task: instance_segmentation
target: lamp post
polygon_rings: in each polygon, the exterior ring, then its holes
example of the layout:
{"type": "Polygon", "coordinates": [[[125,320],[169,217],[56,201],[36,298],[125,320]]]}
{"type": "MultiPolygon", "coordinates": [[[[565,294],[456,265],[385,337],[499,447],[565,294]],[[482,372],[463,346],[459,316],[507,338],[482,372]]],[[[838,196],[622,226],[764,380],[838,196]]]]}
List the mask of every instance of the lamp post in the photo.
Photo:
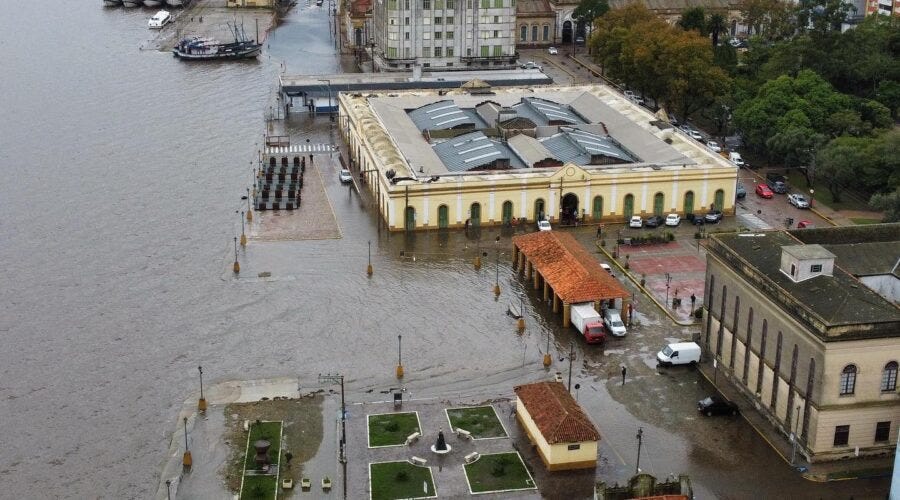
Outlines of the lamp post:
{"type": "Polygon", "coordinates": [[[240,265],[238,261],[237,239],[237,237],[234,237],[234,248],[235,256],[233,266],[233,272],[236,274],[240,272],[240,265]]]}
{"type": "Polygon", "coordinates": [[[643,434],[642,427],[639,427],[636,437],[638,441],[637,460],[635,474],[638,474],[640,471],[640,458],[642,442],[642,436],[643,434]]]}
{"type": "Polygon", "coordinates": [[[241,211],[241,221],[242,229],[241,233],[240,242],[241,246],[246,246],[247,242],[245,231],[244,213],[245,212],[241,211]]]}
{"type": "MultiPolygon", "coordinates": [[[[571,393],[572,386],[571,382],[572,378],[572,372],[573,362],[575,354],[574,349],[574,340],[570,345],[570,352],[568,358],[569,363],[568,380],[567,390],[571,393]]],[[[563,357],[559,359],[562,361],[567,358],[563,357]]],[[[549,339],[548,341],[548,350],[549,348],[549,339]]]]}
{"type": "Polygon", "coordinates": [[[551,334],[549,330],[547,332],[547,348],[544,355],[543,360],[543,366],[549,369],[550,365],[551,365],[552,361],[550,353],[550,338],[551,334]]]}
{"type": "Polygon", "coordinates": [[[404,369],[402,365],[402,335],[398,335],[398,364],[396,370],[396,376],[398,379],[404,377],[404,369]]]}
{"type": "Polygon", "coordinates": [[[368,243],[368,257],[367,274],[368,276],[372,276],[373,272],[373,267],[371,263],[371,240],[369,240],[368,243]]]}
{"type": "Polygon", "coordinates": [[[184,428],[185,446],[185,451],[183,457],[183,466],[189,469],[192,465],[192,458],[191,453],[189,450],[187,428],[187,422],[188,418],[184,416],[183,421],[184,428]]]}
{"type": "Polygon", "coordinates": [[[791,436],[792,446],[791,465],[794,466],[796,457],[798,437],[797,433],[800,417],[799,413],[800,411],[800,406],[798,405],[795,412],[795,420],[794,431],[791,436]]]}
{"type": "Polygon", "coordinates": [[[250,187],[246,188],[247,194],[247,199],[248,207],[246,215],[246,220],[251,223],[253,218],[252,213],[252,203],[250,195],[250,187]]]}
{"type": "Polygon", "coordinates": [[[346,469],[347,463],[347,458],[345,453],[346,441],[346,410],[344,392],[344,377],[342,374],[326,375],[319,374],[318,379],[320,383],[328,382],[335,383],[340,383],[341,391],[341,422],[342,430],[339,454],[339,459],[343,468],[343,486],[344,496],[346,499],[347,481],[347,473],[346,469]]]}
{"type": "Polygon", "coordinates": [[[328,89],[329,101],[329,115],[333,117],[332,102],[332,92],[329,79],[319,79],[318,81],[327,83],[326,84],[328,89]]]}
{"type": "Polygon", "coordinates": [[[171,500],[171,494],[170,490],[171,480],[166,480],[165,483],[167,487],[167,500],[171,500]]]}
{"type": "Polygon", "coordinates": [[[665,273],[666,283],[666,298],[665,302],[668,308],[669,293],[670,285],[672,277],[671,276],[669,272],[665,273]]]}
{"type": "Polygon", "coordinates": [[[205,412],[207,408],[207,402],[204,397],[203,391],[203,387],[202,374],[203,376],[202,366],[198,366],[199,377],[200,383],[200,398],[198,404],[198,410],[201,412],[205,412]]]}
{"type": "Polygon", "coordinates": [[[580,388],[580,384],[576,383],[574,387],[576,392],[576,402],[578,402],[578,392],[580,388]]]}
{"type": "Polygon", "coordinates": [[[814,202],[814,189],[811,188],[809,191],[810,195],[809,206],[811,208],[813,208],[814,202]]]}
{"type": "Polygon", "coordinates": [[[494,291],[495,296],[499,297],[501,291],[499,283],[499,248],[500,236],[497,236],[495,241],[496,259],[496,277],[494,291]]]}

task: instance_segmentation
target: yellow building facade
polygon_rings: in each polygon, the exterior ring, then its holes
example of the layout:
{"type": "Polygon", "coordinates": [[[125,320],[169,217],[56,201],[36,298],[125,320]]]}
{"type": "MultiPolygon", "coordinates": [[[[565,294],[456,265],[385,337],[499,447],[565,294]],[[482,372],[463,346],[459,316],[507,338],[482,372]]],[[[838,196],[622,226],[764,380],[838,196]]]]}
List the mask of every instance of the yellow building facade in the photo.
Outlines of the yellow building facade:
{"type": "MultiPolygon", "coordinates": [[[[556,223],[566,215],[584,222],[622,222],[633,215],[702,214],[714,209],[733,215],[737,173],[735,165],[657,119],[652,113],[628,101],[606,87],[598,86],[523,89],[498,89],[488,96],[474,96],[462,91],[444,92],[414,91],[382,95],[340,94],[339,127],[350,151],[351,165],[359,169],[361,181],[373,196],[389,230],[420,230],[477,226],[532,222],[542,217],[556,223]],[[573,129],[570,123],[537,123],[533,130],[520,131],[521,138],[486,139],[511,155],[519,167],[479,165],[477,169],[462,170],[451,164],[455,157],[484,145],[436,156],[439,140],[428,139],[434,132],[416,127],[408,117],[411,111],[436,103],[452,101],[463,115],[474,116],[473,121],[482,123],[472,110],[487,101],[503,103],[497,106],[512,109],[528,98],[541,105],[551,102],[578,112],[573,129]],[[562,141],[566,131],[579,133],[579,127],[620,147],[631,159],[622,163],[583,151],[582,158],[599,158],[601,165],[574,161],[543,146],[551,141],[562,141]],[[609,123],[591,120],[591,105],[595,106],[597,115],[605,118],[617,114],[609,123]],[[644,155],[663,161],[645,160],[644,155]]],[[[534,122],[542,119],[524,108],[519,115],[530,113],[534,122]]],[[[484,139],[476,138],[471,144],[485,144],[484,139]]]]}

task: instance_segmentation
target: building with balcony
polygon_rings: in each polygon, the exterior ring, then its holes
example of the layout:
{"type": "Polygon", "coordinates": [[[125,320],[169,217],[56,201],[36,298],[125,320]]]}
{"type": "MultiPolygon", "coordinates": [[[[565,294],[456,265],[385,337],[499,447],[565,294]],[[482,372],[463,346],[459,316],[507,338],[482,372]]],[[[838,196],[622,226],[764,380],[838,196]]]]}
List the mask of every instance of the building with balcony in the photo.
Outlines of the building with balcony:
{"type": "Polygon", "coordinates": [[[515,35],[516,0],[383,0],[375,3],[373,11],[374,61],[379,71],[436,70],[510,68],[516,64],[515,35]]]}
{"type": "Polygon", "coordinates": [[[708,245],[703,327],[700,341],[709,360],[715,359],[719,371],[785,436],[796,435],[799,452],[812,462],[892,453],[897,440],[900,411],[897,378],[900,359],[900,312],[888,281],[896,282],[896,268],[900,255],[900,223],[853,227],[712,235],[708,245]],[[858,278],[852,271],[865,272],[865,279],[858,278]],[[878,289],[870,289],[866,282],[878,284],[878,289]]]}

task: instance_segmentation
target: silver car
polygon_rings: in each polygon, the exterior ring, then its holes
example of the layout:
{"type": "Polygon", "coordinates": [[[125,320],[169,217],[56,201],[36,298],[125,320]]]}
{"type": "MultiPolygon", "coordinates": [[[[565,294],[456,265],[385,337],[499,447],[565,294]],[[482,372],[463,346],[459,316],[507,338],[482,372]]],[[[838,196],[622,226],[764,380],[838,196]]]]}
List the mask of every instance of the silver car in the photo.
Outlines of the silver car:
{"type": "Polygon", "coordinates": [[[789,195],[788,196],[788,202],[798,208],[809,208],[809,202],[802,194],[794,193],[789,195]]]}

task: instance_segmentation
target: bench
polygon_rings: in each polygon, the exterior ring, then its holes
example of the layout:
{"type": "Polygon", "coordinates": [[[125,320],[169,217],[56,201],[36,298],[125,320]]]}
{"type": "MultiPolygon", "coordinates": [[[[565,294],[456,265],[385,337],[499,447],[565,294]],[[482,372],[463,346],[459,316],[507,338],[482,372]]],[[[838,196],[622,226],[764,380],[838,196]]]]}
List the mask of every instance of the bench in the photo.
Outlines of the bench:
{"type": "Polygon", "coordinates": [[[470,432],[464,429],[456,427],[455,432],[457,436],[457,437],[472,440],[472,436],[470,432]]]}
{"type": "Polygon", "coordinates": [[[476,461],[480,458],[480,454],[477,452],[472,452],[472,453],[465,455],[464,459],[467,464],[470,464],[476,461]]]}
{"type": "Polygon", "coordinates": [[[427,460],[419,457],[414,456],[410,458],[410,462],[412,465],[421,466],[425,466],[427,462],[427,460]]]}
{"type": "Polygon", "coordinates": [[[243,423],[243,429],[245,432],[249,431],[250,423],[250,421],[248,420],[244,420],[243,423]]]}
{"type": "Polygon", "coordinates": [[[414,433],[408,436],[405,443],[408,446],[417,441],[421,435],[420,432],[414,432],[414,433]]]}

